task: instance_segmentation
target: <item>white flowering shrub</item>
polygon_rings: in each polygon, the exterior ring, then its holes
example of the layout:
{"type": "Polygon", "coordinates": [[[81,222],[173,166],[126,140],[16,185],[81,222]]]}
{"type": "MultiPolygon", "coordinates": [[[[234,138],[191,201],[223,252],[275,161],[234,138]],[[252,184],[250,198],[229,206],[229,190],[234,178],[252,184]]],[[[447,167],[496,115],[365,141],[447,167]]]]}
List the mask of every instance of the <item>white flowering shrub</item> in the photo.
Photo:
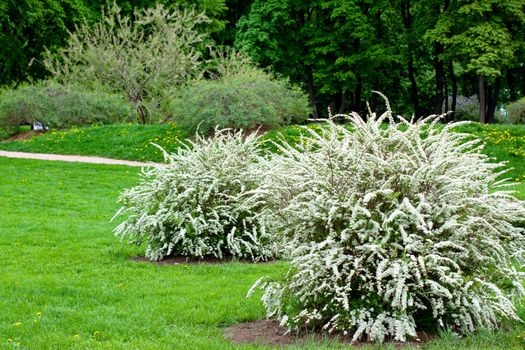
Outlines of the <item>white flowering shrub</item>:
{"type": "Polygon", "coordinates": [[[403,341],[415,337],[418,330],[430,323],[434,329],[445,327],[465,334],[481,327],[496,328],[501,318],[518,319],[513,302],[523,297],[525,291],[522,284],[525,242],[525,204],[502,189],[507,183],[498,180],[500,164],[489,163],[487,157],[480,153],[480,143],[466,135],[448,131],[457,124],[438,127],[432,117],[416,122],[398,118],[402,125],[396,124],[389,108],[381,117],[372,113],[365,119],[354,113],[348,116],[352,129],[329,122],[326,128],[310,132],[299,144],[279,146],[281,152],[269,161],[264,186],[273,201],[273,209],[267,211],[268,221],[289,240],[287,247],[292,265],[283,281],[273,281],[263,278],[251,288],[249,295],[258,287],[264,290],[262,299],[269,317],[278,317],[282,324],[292,328],[309,327],[351,335],[354,341],[362,339],[381,342],[388,338],[403,341]]]}
{"type": "Polygon", "coordinates": [[[126,216],[125,220],[115,229],[115,234],[136,244],[146,241],[147,245],[146,256],[153,260],[160,260],[167,256],[178,255],[200,258],[211,256],[218,258],[232,257],[256,260],[265,260],[273,255],[270,238],[260,221],[259,217],[263,204],[261,195],[257,189],[260,179],[251,169],[257,158],[258,140],[255,135],[243,135],[241,131],[233,134],[227,130],[217,131],[214,138],[207,139],[199,136],[173,154],[165,154],[167,164],[143,170],[141,184],[126,191],[121,196],[122,207],[115,216],[126,216]]]}

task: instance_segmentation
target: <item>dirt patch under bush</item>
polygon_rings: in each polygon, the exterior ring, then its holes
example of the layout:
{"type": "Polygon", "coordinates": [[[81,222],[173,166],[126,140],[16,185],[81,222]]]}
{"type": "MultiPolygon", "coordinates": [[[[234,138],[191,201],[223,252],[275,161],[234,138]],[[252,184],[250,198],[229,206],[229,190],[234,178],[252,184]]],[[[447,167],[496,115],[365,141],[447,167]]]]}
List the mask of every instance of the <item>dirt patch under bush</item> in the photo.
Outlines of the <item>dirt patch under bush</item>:
{"type": "Polygon", "coordinates": [[[201,259],[194,258],[185,256],[169,257],[158,261],[152,261],[148,258],[144,256],[132,256],[131,260],[139,262],[143,262],[152,263],[160,265],[168,265],[191,264],[219,264],[231,262],[253,263],[260,264],[271,263],[277,261],[275,260],[261,261],[255,262],[251,260],[241,259],[236,259],[232,257],[225,257],[221,259],[211,256],[206,256],[201,259]]]}
{"type": "MultiPolygon", "coordinates": [[[[258,320],[234,325],[225,329],[225,337],[235,344],[256,344],[280,347],[290,345],[299,345],[313,339],[319,341],[327,338],[327,336],[320,333],[314,332],[286,333],[286,328],[280,326],[278,321],[274,320],[258,320]]],[[[400,349],[409,346],[419,348],[432,339],[432,336],[421,331],[418,335],[418,340],[411,341],[406,343],[391,341],[384,344],[400,349]]],[[[340,335],[329,335],[328,339],[336,340],[340,343],[355,347],[360,347],[370,345],[374,343],[364,341],[351,344],[351,337],[347,337],[340,335]]]]}
{"type": "Polygon", "coordinates": [[[41,132],[30,130],[32,131],[24,131],[2,140],[0,140],[0,142],[4,142],[21,141],[27,140],[35,136],[43,134],[41,132]]]}

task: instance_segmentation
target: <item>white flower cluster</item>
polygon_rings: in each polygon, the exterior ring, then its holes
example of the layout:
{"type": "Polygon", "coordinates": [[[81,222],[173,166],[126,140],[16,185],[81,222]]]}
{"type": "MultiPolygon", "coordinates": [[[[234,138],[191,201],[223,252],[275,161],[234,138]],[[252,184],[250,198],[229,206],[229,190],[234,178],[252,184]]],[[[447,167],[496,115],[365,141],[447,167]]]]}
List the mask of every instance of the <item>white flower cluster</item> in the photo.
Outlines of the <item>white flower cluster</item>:
{"type": "Polygon", "coordinates": [[[198,257],[213,256],[219,258],[230,256],[255,260],[264,260],[272,257],[271,240],[259,218],[263,204],[262,193],[258,191],[260,180],[251,168],[257,161],[258,140],[255,135],[245,136],[241,132],[233,133],[228,130],[217,131],[213,140],[198,136],[196,140],[172,154],[163,153],[168,164],[143,170],[142,180],[139,185],[124,192],[120,199],[124,205],[115,216],[125,215],[126,219],[115,230],[116,235],[138,244],[145,240],[148,245],[146,256],[153,260],[159,260],[169,255],[180,255],[198,257]]]}
{"type": "Polygon", "coordinates": [[[250,292],[259,287],[264,290],[263,300],[269,317],[278,317],[289,328],[310,327],[352,335],[354,341],[365,339],[381,342],[388,338],[403,341],[415,337],[420,326],[429,323],[466,333],[481,327],[495,328],[502,318],[518,319],[513,302],[522,298],[525,293],[522,283],[525,274],[519,271],[525,261],[525,205],[503,189],[507,182],[498,180],[500,164],[491,163],[480,151],[479,141],[449,130],[455,125],[438,126],[436,116],[415,122],[393,116],[387,102],[388,111],[378,117],[372,111],[366,119],[354,113],[348,116],[352,130],[331,122],[319,131],[310,131],[298,145],[280,145],[280,152],[264,163],[265,180],[262,186],[271,202],[265,214],[273,232],[283,233],[292,265],[283,281],[259,280],[250,292]]]}

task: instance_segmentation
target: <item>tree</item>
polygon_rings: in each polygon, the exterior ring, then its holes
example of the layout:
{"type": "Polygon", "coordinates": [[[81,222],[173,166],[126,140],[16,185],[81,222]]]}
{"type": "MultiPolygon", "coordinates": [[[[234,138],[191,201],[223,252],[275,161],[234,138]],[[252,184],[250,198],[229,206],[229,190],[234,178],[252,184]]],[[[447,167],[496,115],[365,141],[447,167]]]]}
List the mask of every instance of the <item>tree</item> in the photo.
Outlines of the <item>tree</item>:
{"type": "Polygon", "coordinates": [[[236,42],[237,47],[245,51],[257,62],[281,74],[291,77],[292,81],[300,82],[308,91],[315,115],[321,114],[320,104],[330,107],[333,113],[351,109],[358,110],[364,109],[363,96],[365,91],[391,84],[398,76],[399,51],[394,42],[391,29],[397,25],[386,1],[347,1],[337,0],[327,1],[271,0],[267,1],[257,0],[252,4],[250,13],[239,21],[236,42]]]}
{"type": "Polygon", "coordinates": [[[37,62],[42,60],[45,46],[52,50],[65,44],[68,30],[73,30],[76,24],[80,23],[85,18],[90,19],[94,13],[80,0],[5,0],[0,2],[0,58],[0,85],[15,83],[30,79],[39,79],[45,77],[47,73],[43,66],[37,62]]]}
{"type": "Polygon", "coordinates": [[[76,32],[71,33],[67,47],[59,51],[59,56],[55,58],[50,51],[44,62],[49,71],[60,81],[77,82],[89,87],[95,84],[106,86],[112,91],[124,94],[135,107],[143,124],[158,109],[172,89],[184,84],[202,74],[202,53],[199,47],[206,40],[206,35],[197,30],[197,26],[210,21],[203,13],[199,14],[192,10],[171,11],[160,5],[155,8],[135,11],[133,18],[121,14],[118,5],[110,6],[99,22],[92,26],[85,22],[76,32]]]}
{"type": "Polygon", "coordinates": [[[495,109],[503,78],[507,70],[517,64],[515,57],[517,50],[524,45],[522,27],[525,22],[525,1],[519,0],[498,1],[494,0],[470,0],[465,2],[451,1],[448,7],[443,13],[437,25],[441,34],[436,36],[436,42],[450,47],[450,56],[462,64],[467,74],[473,74],[478,77],[479,85],[480,111],[480,122],[494,123],[495,109]]]}

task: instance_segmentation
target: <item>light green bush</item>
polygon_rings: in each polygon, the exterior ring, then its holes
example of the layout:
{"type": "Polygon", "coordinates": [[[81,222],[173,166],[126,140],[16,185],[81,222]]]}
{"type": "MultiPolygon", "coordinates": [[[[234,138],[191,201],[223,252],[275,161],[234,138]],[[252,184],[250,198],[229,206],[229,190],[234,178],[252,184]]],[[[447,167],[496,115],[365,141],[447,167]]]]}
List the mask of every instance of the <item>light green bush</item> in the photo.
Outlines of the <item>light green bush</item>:
{"type": "Polygon", "coordinates": [[[93,25],[86,22],[70,34],[67,47],[59,51],[58,57],[48,52],[43,63],[55,78],[62,82],[76,82],[88,87],[97,82],[106,86],[114,92],[120,93],[127,97],[136,109],[142,123],[160,118],[164,109],[163,102],[172,88],[177,89],[188,82],[201,77],[203,71],[200,47],[207,38],[206,34],[199,31],[198,27],[210,21],[203,13],[198,13],[193,10],[179,10],[169,9],[160,4],[153,8],[137,10],[130,16],[123,15],[118,5],[114,2],[104,9],[103,14],[99,21],[93,25]]]}
{"type": "Polygon", "coordinates": [[[508,115],[508,119],[510,123],[515,124],[525,124],[525,98],[523,98],[512,103],[507,106],[508,115]]]}
{"type": "Polygon", "coordinates": [[[217,128],[253,129],[260,126],[271,127],[291,123],[299,123],[305,120],[310,112],[306,95],[299,89],[290,85],[287,81],[275,79],[268,75],[254,70],[251,74],[228,75],[216,80],[201,80],[188,87],[172,101],[170,110],[177,124],[192,131],[198,128],[200,132],[207,133],[217,128]]]}
{"type": "Polygon", "coordinates": [[[15,133],[21,124],[29,124],[40,122],[49,127],[65,127],[73,125],[105,124],[128,121],[134,117],[133,107],[121,96],[100,91],[87,91],[75,85],[64,85],[49,81],[33,85],[24,85],[14,89],[6,89],[0,92],[0,129],[9,134],[15,133]]]}
{"type": "MultiPolygon", "coordinates": [[[[456,99],[456,109],[454,115],[454,119],[457,121],[470,121],[479,122],[479,114],[480,106],[477,95],[467,96],[458,95],[456,99]]],[[[448,97],[448,106],[452,106],[452,97],[448,97]]]]}

